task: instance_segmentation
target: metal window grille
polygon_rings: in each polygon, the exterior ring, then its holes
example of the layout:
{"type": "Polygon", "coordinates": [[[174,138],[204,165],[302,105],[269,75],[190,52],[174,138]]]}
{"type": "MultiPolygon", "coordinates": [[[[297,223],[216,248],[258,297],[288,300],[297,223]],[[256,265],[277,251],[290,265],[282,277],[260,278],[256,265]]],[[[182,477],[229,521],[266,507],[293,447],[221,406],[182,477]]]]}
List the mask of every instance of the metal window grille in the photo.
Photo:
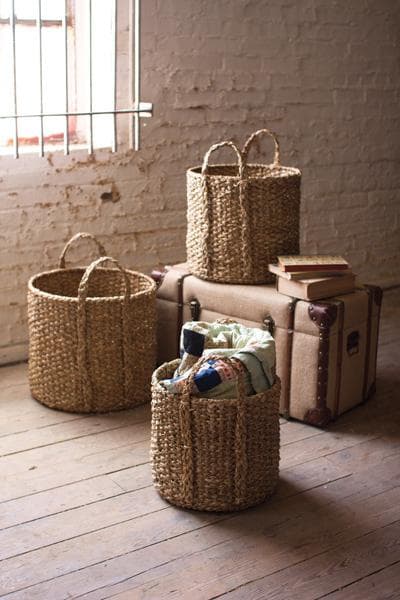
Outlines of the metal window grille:
{"type": "Polygon", "coordinates": [[[130,115],[130,146],[136,150],[140,149],[140,118],[152,116],[153,104],[141,102],[140,55],[140,0],[129,0],[129,66],[131,74],[129,90],[131,98],[130,106],[123,108],[117,108],[117,88],[118,84],[117,57],[119,0],[112,0],[113,18],[112,22],[113,56],[112,106],[104,110],[96,110],[93,106],[93,11],[98,8],[92,0],[63,0],[63,13],[61,19],[50,19],[42,18],[42,4],[44,0],[30,0],[35,7],[36,17],[32,19],[17,17],[15,4],[19,0],[8,0],[9,16],[0,18],[0,26],[7,27],[9,34],[12,80],[12,99],[13,113],[0,114],[0,120],[9,119],[13,124],[13,139],[12,144],[14,157],[19,158],[20,150],[19,125],[22,119],[38,119],[37,144],[39,156],[44,156],[45,148],[44,119],[51,117],[61,117],[65,120],[62,134],[64,154],[68,155],[74,142],[70,139],[70,120],[86,116],[89,122],[86,145],[89,154],[93,153],[94,145],[93,118],[100,115],[109,115],[113,119],[112,138],[109,146],[113,152],[117,152],[118,142],[117,115],[130,115]],[[16,26],[21,25],[35,27],[37,34],[37,48],[39,99],[39,110],[32,112],[19,112],[17,84],[18,66],[16,57],[18,40],[16,34],[16,26]],[[74,12],[86,2],[85,8],[88,12],[86,32],[88,57],[76,56],[76,59],[86,60],[88,65],[88,75],[86,84],[87,110],[71,110],[69,54],[69,42],[68,29],[73,24],[74,12]],[[44,101],[46,92],[43,85],[43,30],[47,27],[61,27],[63,40],[63,56],[59,57],[64,83],[64,105],[54,112],[44,112],[44,101]]]}

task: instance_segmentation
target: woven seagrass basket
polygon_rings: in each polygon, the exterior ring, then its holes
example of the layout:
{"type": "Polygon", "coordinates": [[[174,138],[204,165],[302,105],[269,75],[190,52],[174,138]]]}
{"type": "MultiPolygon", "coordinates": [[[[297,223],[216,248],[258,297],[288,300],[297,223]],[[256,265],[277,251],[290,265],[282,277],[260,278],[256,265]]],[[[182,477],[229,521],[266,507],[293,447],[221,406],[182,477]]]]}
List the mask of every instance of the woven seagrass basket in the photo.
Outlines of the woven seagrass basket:
{"type": "Polygon", "coordinates": [[[132,407],[150,400],[151,394],[150,385],[156,357],[155,315],[156,285],[148,276],[122,268],[115,259],[104,256],[94,261],[89,267],[65,268],[65,254],[71,243],[80,238],[90,237],[96,242],[100,254],[105,254],[104,248],[89,234],[78,234],[69,241],[61,255],[59,269],[41,273],[31,278],[28,285],[29,359],[29,380],[32,397],[49,407],[74,412],[104,412],[132,407]],[[103,268],[104,263],[110,263],[115,268],[103,268]]]}
{"type": "Polygon", "coordinates": [[[213,145],[205,155],[202,167],[193,167],[187,171],[187,216],[188,220],[187,239],[187,260],[190,271],[198,277],[212,281],[227,283],[258,284],[273,282],[275,277],[268,271],[268,264],[276,261],[279,254],[299,254],[300,183],[302,175],[298,169],[280,165],[279,143],[275,135],[266,128],[251,134],[241,153],[232,142],[226,141],[213,145]],[[272,136],[275,146],[274,162],[269,165],[248,163],[249,150],[257,138],[263,134],[272,136]],[[230,147],[237,155],[237,165],[209,165],[210,154],[224,146],[230,147]]]}
{"type": "Polygon", "coordinates": [[[253,396],[245,396],[242,375],[234,360],[228,359],[238,374],[238,397],[234,399],[210,399],[191,396],[191,387],[195,373],[205,359],[200,359],[187,383],[185,393],[175,395],[168,393],[159,382],[163,379],[170,378],[178,365],[179,360],[163,364],[154,372],[152,382],[152,415],[151,448],[153,481],[156,488],[165,499],[176,505],[187,508],[210,511],[234,511],[260,503],[274,492],[278,480],[279,468],[279,408],[280,382],[278,378],[271,389],[253,396]]]}

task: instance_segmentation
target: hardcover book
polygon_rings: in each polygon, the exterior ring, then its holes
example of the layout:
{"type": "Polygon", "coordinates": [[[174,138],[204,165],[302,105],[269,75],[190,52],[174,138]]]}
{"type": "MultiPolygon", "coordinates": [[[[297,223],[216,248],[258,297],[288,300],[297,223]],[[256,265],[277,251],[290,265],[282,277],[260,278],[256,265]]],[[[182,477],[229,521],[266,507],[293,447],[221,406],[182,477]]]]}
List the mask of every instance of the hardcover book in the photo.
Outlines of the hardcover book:
{"type": "Polygon", "coordinates": [[[277,290],[281,293],[307,301],[311,301],[353,292],[355,288],[355,274],[351,274],[335,277],[329,277],[312,279],[294,280],[288,280],[278,276],[277,283],[277,290]]]}
{"type": "Polygon", "coordinates": [[[296,271],[290,272],[281,270],[277,264],[269,264],[269,271],[277,276],[282,277],[289,280],[310,279],[348,275],[353,273],[351,269],[323,269],[316,271],[296,271]]]}
{"type": "Polygon", "coordinates": [[[281,270],[287,272],[299,271],[344,270],[349,269],[349,264],[343,257],[335,255],[288,255],[286,256],[278,256],[278,265],[281,270]]]}

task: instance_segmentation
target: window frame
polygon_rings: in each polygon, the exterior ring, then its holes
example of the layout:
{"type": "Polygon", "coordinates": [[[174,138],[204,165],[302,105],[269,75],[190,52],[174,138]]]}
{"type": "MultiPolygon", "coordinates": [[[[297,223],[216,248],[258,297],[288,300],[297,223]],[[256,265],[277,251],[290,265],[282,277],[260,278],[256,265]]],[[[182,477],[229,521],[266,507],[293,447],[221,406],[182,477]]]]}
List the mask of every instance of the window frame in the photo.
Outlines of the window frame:
{"type": "MultiPolygon", "coordinates": [[[[140,147],[140,117],[152,117],[153,104],[140,101],[141,84],[140,79],[140,0],[130,0],[129,5],[131,34],[130,39],[130,68],[133,72],[131,90],[131,100],[129,108],[117,108],[116,99],[118,21],[118,0],[113,0],[114,12],[113,33],[115,49],[113,73],[115,84],[113,109],[93,110],[92,86],[93,82],[93,48],[92,35],[93,29],[92,0],[86,0],[89,11],[89,63],[90,93],[88,110],[70,110],[69,85],[69,50],[68,31],[75,35],[76,18],[74,0],[64,0],[65,11],[62,19],[41,19],[41,0],[37,0],[38,13],[36,19],[16,17],[14,0],[10,0],[11,10],[9,18],[0,18],[0,27],[11,26],[12,57],[14,113],[5,115],[0,113],[0,119],[10,119],[14,121],[14,138],[12,144],[15,158],[18,158],[21,147],[32,149],[38,147],[39,155],[44,156],[45,144],[52,143],[51,151],[58,150],[62,141],[65,155],[69,154],[71,149],[82,147],[77,130],[78,119],[89,116],[89,139],[87,145],[88,153],[92,154],[94,150],[93,117],[99,115],[112,115],[114,125],[111,145],[97,147],[110,147],[112,152],[117,152],[117,115],[124,114],[133,116],[130,144],[137,151],[140,147]],[[22,113],[18,111],[16,80],[17,68],[15,50],[16,46],[15,29],[17,25],[22,25],[36,27],[38,31],[40,71],[40,111],[22,113]],[[41,44],[42,30],[48,27],[62,27],[64,34],[65,53],[63,59],[65,74],[65,110],[50,112],[43,112],[43,82],[41,44]],[[18,135],[18,127],[19,119],[36,118],[40,119],[40,131],[37,136],[26,138],[18,135]],[[65,117],[64,132],[56,132],[47,136],[43,135],[43,120],[47,117],[65,117]]],[[[78,98],[76,90],[74,101],[78,98]]]]}

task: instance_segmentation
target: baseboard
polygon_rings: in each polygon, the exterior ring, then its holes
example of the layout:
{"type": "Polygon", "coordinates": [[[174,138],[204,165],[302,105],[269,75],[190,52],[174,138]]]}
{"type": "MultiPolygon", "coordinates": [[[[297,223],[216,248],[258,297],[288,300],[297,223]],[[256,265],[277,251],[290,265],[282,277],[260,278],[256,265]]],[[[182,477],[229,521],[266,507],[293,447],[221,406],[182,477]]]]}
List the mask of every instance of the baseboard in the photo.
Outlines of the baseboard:
{"type": "MultiPolygon", "coordinates": [[[[9,365],[15,363],[26,361],[28,358],[28,341],[21,343],[4,347],[0,347],[0,365],[9,365]]],[[[382,285],[383,293],[400,288],[400,283],[389,285],[382,285]]]]}

